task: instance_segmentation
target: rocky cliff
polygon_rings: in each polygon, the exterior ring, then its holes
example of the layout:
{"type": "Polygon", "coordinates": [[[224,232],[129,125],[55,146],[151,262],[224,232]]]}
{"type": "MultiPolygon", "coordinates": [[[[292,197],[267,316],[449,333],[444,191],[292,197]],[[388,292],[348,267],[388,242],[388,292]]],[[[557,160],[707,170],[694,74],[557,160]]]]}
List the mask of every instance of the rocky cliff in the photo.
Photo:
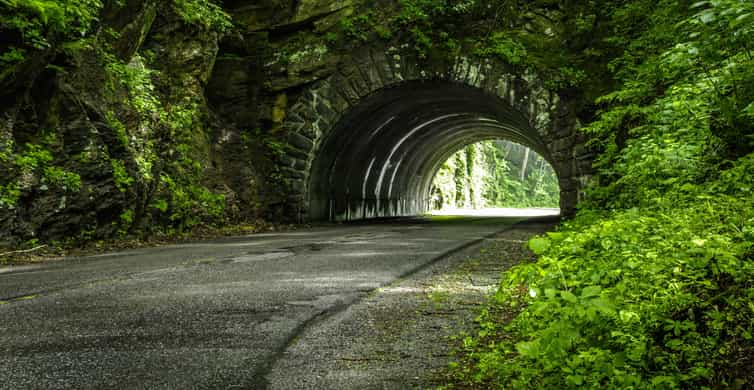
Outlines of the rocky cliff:
{"type": "Polygon", "coordinates": [[[307,82],[311,68],[274,69],[265,62],[276,59],[276,40],[293,40],[297,29],[310,30],[313,25],[327,27],[322,18],[335,19],[339,9],[326,2],[246,2],[228,2],[225,9],[234,16],[235,27],[223,10],[205,1],[169,1],[130,0],[122,2],[77,1],[66,7],[43,2],[3,4],[0,50],[4,53],[0,83],[0,242],[10,246],[29,240],[90,239],[137,232],[185,230],[200,224],[271,217],[279,194],[266,183],[273,171],[270,157],[278,145],[272,136],[285,112],[286,90],[307,82]],[[92,14],[88,21],[78,13],[86,11],[92,14]]]}

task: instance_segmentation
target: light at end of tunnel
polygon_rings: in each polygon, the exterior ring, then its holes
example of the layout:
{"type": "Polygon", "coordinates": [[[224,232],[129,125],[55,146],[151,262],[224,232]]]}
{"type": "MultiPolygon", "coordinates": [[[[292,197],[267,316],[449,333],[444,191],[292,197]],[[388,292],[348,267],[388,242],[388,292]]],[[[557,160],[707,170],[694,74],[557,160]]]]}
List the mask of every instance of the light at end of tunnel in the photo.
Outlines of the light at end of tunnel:
{"type": "Polygon", "coordinates": [[[478,209],[456,208],[446,208],[441,210],[436,210],[429,213],[431,215],[454,216],[506,217],[528,217],[551,216],[556,216],[560,214],[560,210],[556,208],[486,208],[478,209]]]}

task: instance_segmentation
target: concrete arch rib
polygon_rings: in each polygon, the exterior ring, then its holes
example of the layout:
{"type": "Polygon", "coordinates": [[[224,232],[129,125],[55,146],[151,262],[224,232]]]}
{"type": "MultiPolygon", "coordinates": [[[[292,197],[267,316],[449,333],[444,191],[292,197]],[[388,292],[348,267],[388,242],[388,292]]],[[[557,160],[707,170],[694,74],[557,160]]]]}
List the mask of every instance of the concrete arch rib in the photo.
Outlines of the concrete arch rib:
{"type": "Polygon", "coordinates": [[[467,144],[486,139],[503,138],[528,146],[547,158],[551,155],[547,145],[538,131],[531,126],[532,120],[501,98],[477,88],[441,80],[409,82],[380,90],[353,106],[320,141],[318,151],[311,164],[308,187],[308,219],[352,220],[369,218],[420,214],[426,211],[428,186],[442,159],[467,144]]]}

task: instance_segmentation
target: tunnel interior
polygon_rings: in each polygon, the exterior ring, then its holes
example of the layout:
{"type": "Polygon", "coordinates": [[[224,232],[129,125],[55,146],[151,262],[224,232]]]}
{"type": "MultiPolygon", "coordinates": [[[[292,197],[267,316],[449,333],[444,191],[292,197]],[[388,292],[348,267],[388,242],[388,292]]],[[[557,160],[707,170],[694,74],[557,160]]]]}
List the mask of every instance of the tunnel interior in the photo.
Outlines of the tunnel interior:
{"type": "Polygon", "coordinates": [[[544,141],[525,116],[499,97],[480,89],[448,81],[415,81],[383,89],[366,98],[350,109],[322,141],[311,166],[308,189],[308,219],[340,221],[396,216],[419,215],[429,210],[432,181],[440,166],[455,152],[467,145],[489,139],[505,139],[524,145],[550,161],[550,154],[544,141]]]}

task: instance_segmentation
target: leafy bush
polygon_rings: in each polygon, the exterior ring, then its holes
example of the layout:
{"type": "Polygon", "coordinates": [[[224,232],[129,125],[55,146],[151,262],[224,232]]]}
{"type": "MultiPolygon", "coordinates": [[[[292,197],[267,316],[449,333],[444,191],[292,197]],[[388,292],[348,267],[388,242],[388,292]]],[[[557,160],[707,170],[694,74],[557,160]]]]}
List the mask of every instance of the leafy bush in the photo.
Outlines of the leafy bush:
{"type": "Polygon", "coordinates": [[[712,190],[701,189],[681,202],[669,200],[655,206],[651,213],[637,208],[610,213],[585,212],[557,232],[530,242],[531,247],[541,255],[536,263],[519,266],[506,275],[494,299],[494,306],[523,310],[510,324],[500,324],[489,313],[481,319],[488,334],[506,333],[514,339],[485,345],[489,338],[479,338],[469,354],[477,369],[473,375],[476,381],[489,381],[504,387],[520,388],[595,385],[617,388],[633,387],[638,388],[718,386],[733,386],[751,382],[754,322],[754,210],[751,206],[754,180],[749,173],[754,166],[754,156],[750,156],[737,167],[723,173],[724,177],[712,190]]]}
{"type": "Polygon", "coordinates": [[[48,0],[1,0],[0,5],[0,31],[12,32],[20,36],[20,40],[11,44],[6,51],[0,54],[0,79],[13,72],[13,66],[24,60],[29,52],[47,49],[58,43],[80,39],[89,33],[96,21],[103,4],[101,0],[69,0],[64,2],[48,0]]]}
{"type": "Polygon", "coordinates": [[[627,49],[609,63],[619,83],[615,90],[596,100],[603,111],[584,130],[594,138],[593,144],[602,150],[598,160],[599,175],[577,217],[555,232],[530,241],[530,248],[541,256],[536,263],[521,265],[506,273],[493,301],[480,318],[481,333],[466,340],[466,354],[456,372],[462,382],[509,388],[746,388],[754,386],[754,241],[754,121],[749,108],[754,100],[754,60],[750,48],[754,3],[735,0],[700,1],[689,7],[672,1],[631,3],[614,10],[611,22],[615,28],[604,40],[625,45],[627,49]],[[517,314],[509,324],[500,320],[500,311],[517,314]],[[644,20],[637,33],[636,19],[644,20]]]}
{"type": "Polygon", "coordinates": [[[60,166],[55,164],[52,148],[58,142],[53,135],[43,136],[42,143],[28,143],[19,151],[13,152],[13,142],[6,145],[11,151],[4,154],[2,159],[4,175],[0,180],[0,208],[14,209],[24,190],[30,190],[32,185],[36,184],[34,188],[45,192],[51,186],[56,186],[66,192],[78,192],[82,185],[80,174],[66,170],[60,166]]]}
{"type": "Polygon", "coordinates": [[[185,22],[189,24],[201,26],[206,29],[213,30],[223,33],[229,30],[233,25],[230,17],[221,7],[209,0],[174,0],[176,9],[185,22]]]}
{"type": "Polygon", "coordinates": [[[119,160],[115,159],[110,160],[113,173],[113,176],[116,186],[120,192],[126,192],[131,186],[134,182],[135,179],[129,175],[127,171],[123,162],[119,160]]]}

